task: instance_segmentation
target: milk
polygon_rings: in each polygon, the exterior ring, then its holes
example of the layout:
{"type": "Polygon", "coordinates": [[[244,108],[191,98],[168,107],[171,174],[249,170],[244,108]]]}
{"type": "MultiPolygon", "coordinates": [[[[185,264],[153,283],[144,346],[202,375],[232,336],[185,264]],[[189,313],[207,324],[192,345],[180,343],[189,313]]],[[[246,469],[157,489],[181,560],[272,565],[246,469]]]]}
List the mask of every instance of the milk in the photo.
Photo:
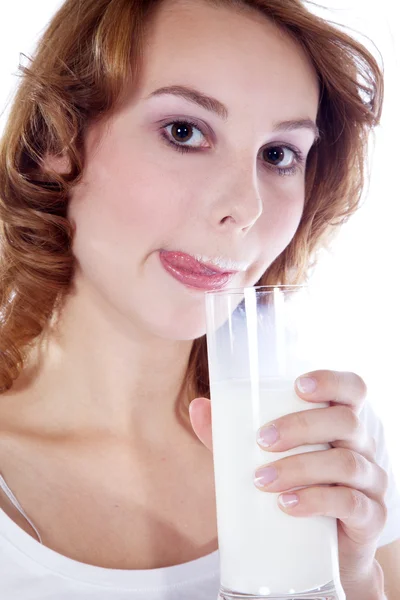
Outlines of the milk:
{"type": "Polygon", "coordinates": [[[322,594],[317,597],[345,599],[339,577],[337,525],[336,519],[322,516],[310,517],[295,517],[285,514],[278,506],[278,493],[265,492],[256,488],[253,482],[254,473],[257,467],[290,455],[329,448],[329,444],[302,446],[285,452],[275,453],[262,450],[256,442],[258,427],[288,413],[328,406],[327,402],[321,404],[309,403],[299,398],[295,392],[293,379],[269,379],[260,383],[252,392],[249,380],[234,380],[211,383],[211,397],[214,463],[221,578],[223,588],[237,592],[256,595],[295,594],[328,586],[329,590],[336,590],[336,595],[322,594]]]}

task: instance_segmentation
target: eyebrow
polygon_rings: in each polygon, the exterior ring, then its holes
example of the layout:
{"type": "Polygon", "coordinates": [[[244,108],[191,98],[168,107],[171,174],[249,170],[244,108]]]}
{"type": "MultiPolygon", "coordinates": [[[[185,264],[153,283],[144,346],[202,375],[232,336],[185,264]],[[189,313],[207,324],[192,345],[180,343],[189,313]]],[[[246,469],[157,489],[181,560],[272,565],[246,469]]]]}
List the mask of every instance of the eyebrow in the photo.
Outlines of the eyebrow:
{"type": "MultiPolygon", "coordinates": [[[[195,89],[190,87],[178,85],[172,85],[159,88],[151,93],[147,98],[168,94],[183,98],[215,114],[226,121],[229,113],[227,108],[222,102],[195,89]]],[[[316,142],[320,137],[320,131],[315,122],[309,118],[302,118],[304,119],[288,120],[273,124],[273,132],[284,131],[286,132],[298,129],[308,129],[312,131],[316,142]]]]}

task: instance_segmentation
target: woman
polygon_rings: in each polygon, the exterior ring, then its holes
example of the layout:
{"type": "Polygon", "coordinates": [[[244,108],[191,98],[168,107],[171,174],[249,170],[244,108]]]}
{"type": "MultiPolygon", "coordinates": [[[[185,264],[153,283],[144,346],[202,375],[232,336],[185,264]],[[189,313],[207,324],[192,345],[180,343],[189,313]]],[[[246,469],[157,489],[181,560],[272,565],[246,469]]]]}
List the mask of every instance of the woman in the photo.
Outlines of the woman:
{"type": "MultiPolygon", "coordinates": [[[[3,598],[212,599],[218,592],[217,538],[210,431],[209,394],[205,345],[204,290],[185,285],[166,266],[166,260],[179,271],[192,258],[237,272],[230,283],[233,287],[303,282],[316,251],[357,207],[362,189],[368,134],[379,121],[382,104],[382,74],[373,57],[359,44],[309,12],[299,1],[193,1],[67,0],[52,20],[24,76],[3,136],[0,165],[2,234],[2,303],[0,435],[1,502],[0,525],[0,586],[3,598]]],[[[293,515],[325,513],[338,518],[341,577],[348,600],[381,599],[386,585],[389,598],[399,581],[389,565],[399,554],[400,525],[392,516],[399,507],[379,423],[365,403],[365,384],[355,373],[314,372],[319,387],[313,394],[297,391],[306,401],[332,401],[332,405],[298,426],[291,416],[275,423],[282,440],[269,450],[315,442],[333,444],[322,465],[302,454],[303,465],[289,460],[275,463],[281,477],[270,487],[262,482],[260,493],[284,491],[301,484],[298,505],[282,509],[293,515]],[[295,480],[301,466],[308,480],[295,480]]]]}

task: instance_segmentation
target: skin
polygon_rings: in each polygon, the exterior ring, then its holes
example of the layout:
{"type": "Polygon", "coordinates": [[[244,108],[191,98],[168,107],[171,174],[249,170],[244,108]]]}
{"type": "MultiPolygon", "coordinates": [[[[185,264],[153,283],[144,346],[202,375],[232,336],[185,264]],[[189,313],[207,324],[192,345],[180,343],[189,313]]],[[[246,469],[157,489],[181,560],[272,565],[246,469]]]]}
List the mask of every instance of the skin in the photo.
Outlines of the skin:
{"type": "MultiPolygon", "coordinates": [[[[3,395],[0,409],[2,473],[45,537],[44,544],[77,560],[112,568],[155,568],[192,560],[216,549],[216,524],[210,439],[209,405],[204,398],[192,402],[192,431],[184,427],[175,410],[182,398],[181,388],[193,339],[205,333],[204,296],[174,280],[161,266],[157,252],[161,248],[248,261],[249,269],[234,276],[230,286],[252,286],[292,239],[300,221],[304,203],[304,166],[293,175],[281,176],[263,156],[263,148],[290,145],[307,156],[315,137],[309,129],[274,133],[274,123],[290,119],[317,119],[319,89],[316,74],[303,50],[257,13],[242,13],[183,0],[165,3],[157,15],[149,33],[139,82],[126,91],[123,103],[108,122],[91,126],[86,139],[86,164],[83,178],[73,191],[68,215],[77,227],[73,250],[78,262],[73,293],[69,296],[58,324],[31,357],[41,359],[38,370],[27,368],[11,391],[3,395]],[[199,153],[181,154],[161,139],[160,127],[186,118],[197,121],[205,136],[196,131],[189,143],[203,146],[199,153]],[[224,102],[230,114],[227,120],[184,99],[168,95],[147,98],[155,90],[168,85],[187,85],[224,102]],[[84,516],[85,537],[77,515],[84,516]],[[110,522],[117,536],[110,539],[110,522]],[[37,471],[43,484],[38,490],[37,471]]],[[[337,488],[337,517],[342,519],[341,540],[342,567],[348,575],[348,600],[352,599],[352,586],[375,582],[374,544],[384,520],[378,489],[385,477],[374,463],[371,441],[353,427],[364,389],[356,375],[340,378],[340,396],[337,392],[337,378],[327,372],[320,379],[320,394],[347,408],[336,412],[336,439],[347,440],[347,449],[360,453],[359,464],[368,465],[368,482],[361,492],[372,534],[367,532],[365,512],[348,513],[354,494],[351,487],[359,482],[359,471],[349,469],[348,454],[333,453],[330,472],[314,457],[308,457],[313,484],[327,478],[347,481],[349,488],[337,488]],[[353,549],[361,559],[354,562],[353,549]]],[[[332,427],[328,412],[298,429],[293,416],[278,423],[284,444],[299,444],[325,435],[332,427]]],[[[316,487],[302,490],[299,507],[291,511],[334,511],[330,487],[323,497],[316,487]]],[[[279,482],[270,490],[287,489],[293,484],[299,458],[282,460],[279,482]]],[[[46,158],[47,165],[61,172],[68,167],[63,159],[46,158]]],[[[289,164],[294,156],[286,149],[285,159],[289,164]]]]}
{"type": "MultiPolygon", "coordinates": [[[[124,103],[107,124],[92,126],[86,140],[86,167],[83,180],[73,191],[68,216],[77,225],[73,249],[80,267],[75,279],[75,292],[67,301],[58,332],[43,350],[43,368],[36,384],[41,397],[51,397],[52,410],[62,413],[63,423],[72,427],[96,425],[124,433],[140,435],[148,441],[165,437],[176,424],[175,410],[193,339],[205,333],[204,294],[180,284],[161,267],[157,251],[161,248],[248,261],[250,268],[231,279],[230,286],[253,285],[294,236],[302,214],[304,199],[304,169],[293,176],[280,177],[271,163],[261,159],[264,147],[289,144],[307,155],[314,141],[314,134],[306,129],[277,134],[272,131],[275,122],[299,118],[316,119],[319,93],[318,82],[310,62],[295,43],[285,37],[257,13],[246,15],[201,3],[169,2],[160,10],[148,39],[140,82],[127,92],[124,103]],[[176,117],[197,120],[206,134],[196,133],[193,138],[203,151],[191,154],[180,154],[162,139],[159,129],[176,117]],[[171,95],[146,98],[158,88],[173,84],[191,86],[224,102],[230,113],[226,121],[197,105],[171,95]],[[76,398],[72,423],[67,403],[76,398]]],[[[48,165],[61,171],[66,165],[49,157],[48,165]]],[[[294,160],[290,150],[284,150],[286,165],[294,160]]]]}

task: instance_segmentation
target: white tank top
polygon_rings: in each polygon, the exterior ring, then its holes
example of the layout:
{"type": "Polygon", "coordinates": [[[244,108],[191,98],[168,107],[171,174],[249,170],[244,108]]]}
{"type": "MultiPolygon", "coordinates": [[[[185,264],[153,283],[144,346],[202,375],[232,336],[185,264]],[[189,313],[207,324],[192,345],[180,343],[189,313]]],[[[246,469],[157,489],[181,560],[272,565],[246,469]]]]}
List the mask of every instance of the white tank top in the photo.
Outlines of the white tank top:
{"type": "MultiPolygon", "coordinates": [[[[32,537],[15,523],[4,511],[0,509],[0,600],[11,600],[136,600],[217,600],[219,587],[219,555],[217,551],[193,561],[171,567],[145,570],[129,570],[107,569],[75,561],[44,546],[39,532],[14,495],[0,474],[0,486],[17,509],[24,517],[36,533],[38,540],[32,537]]],[[[386,499],[388,510],[388,518],[378,543],[379,547],[400,538],[400,495],[394,479],[385,443],[382,423],[367,402],[359,415],[377,444],[377,461],[389,474],[389,483],[386,499]]]]}

